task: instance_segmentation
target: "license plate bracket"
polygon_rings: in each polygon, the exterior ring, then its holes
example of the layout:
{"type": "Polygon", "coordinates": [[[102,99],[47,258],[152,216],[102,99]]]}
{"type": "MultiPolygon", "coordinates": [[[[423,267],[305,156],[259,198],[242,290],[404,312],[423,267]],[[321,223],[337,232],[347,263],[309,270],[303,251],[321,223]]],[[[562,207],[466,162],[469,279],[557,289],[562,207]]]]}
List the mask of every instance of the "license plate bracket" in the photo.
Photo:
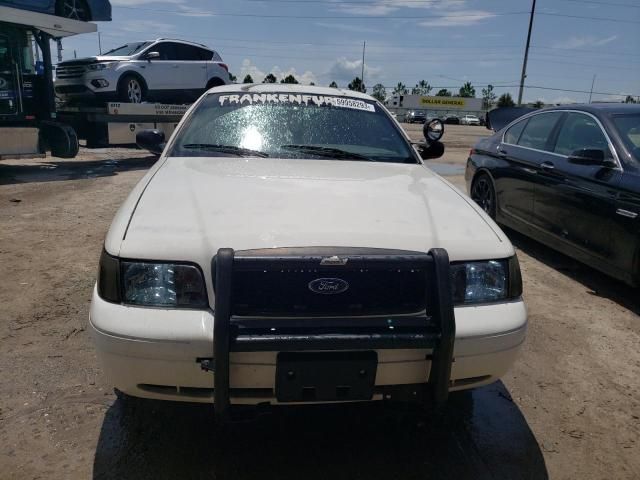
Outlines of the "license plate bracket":
{"type": "Polygon", "coordinates": [[[276,397],[279,402],[348,401],[371,400],[374,390],[378,359],[376,351],[360,351],[356,352],[280,352],[277,357],[276,376],[276,397]]]}

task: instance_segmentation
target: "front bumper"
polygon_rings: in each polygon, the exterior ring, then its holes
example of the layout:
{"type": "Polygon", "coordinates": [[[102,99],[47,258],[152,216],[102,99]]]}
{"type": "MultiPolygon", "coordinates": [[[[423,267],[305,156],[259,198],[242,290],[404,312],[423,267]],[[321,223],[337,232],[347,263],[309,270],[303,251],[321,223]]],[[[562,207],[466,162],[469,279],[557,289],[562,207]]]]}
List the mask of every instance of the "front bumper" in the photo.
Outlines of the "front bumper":
{"type": "Polygon", "coordinates": [[[94,98],[102,96],[115,95],[117,91],[117,84],[118,78],[114,76],[112,70],[104,70],[95,72],[86,72],[80,76],[73,78],[56,78],[54,85],[54,89],[57,96],[63,99],[71,99],[94,98]]]}
{"type": "MultiPolygon", "coordinates": [[[[211,357],[213,338],[213,315],[211,311],[153,309],[116,305],[103,301],[94,290],[90,316],[89,329],[95,343],[100,363],[114,386],[125,393],[138,397],[167,400],[213,403],[214,373],[203,371],[198,360],[211,357]]],[[[454,360],[451,368],[450,391],[472,388],[494,382],[504,375],[514,362],[526,335],[527,317],[524,303],[520,300],[507,303],[455,308],[456,332],[454,347],[454,360]]],[[[276,351],[261,352],[230,352],[230,403],[239,404],[278,403],[275,396],[276,351]]],[[[385,387],[401,385],[409,386],[427,383],[431,364],[432,349],[377,349],[378,367],[375,380],[376,392],[373,399],[378,400],[385,398],[385,387]]]]}

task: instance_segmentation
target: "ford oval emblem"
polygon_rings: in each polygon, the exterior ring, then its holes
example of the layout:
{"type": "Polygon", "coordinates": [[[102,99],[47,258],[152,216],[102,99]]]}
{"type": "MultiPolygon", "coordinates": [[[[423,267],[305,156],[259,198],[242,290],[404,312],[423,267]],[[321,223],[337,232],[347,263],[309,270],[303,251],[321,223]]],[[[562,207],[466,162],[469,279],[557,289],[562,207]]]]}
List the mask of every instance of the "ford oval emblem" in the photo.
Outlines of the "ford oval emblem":
{"type": "Polygon", "coordinates": [[[339,294],[345,292],[349,288],[349,284],[344,280],[337,278],[319,278],[309,282],[308,287],[312,292],[319,294],[323,294],[327,295],[334,294],[339,294]]]}

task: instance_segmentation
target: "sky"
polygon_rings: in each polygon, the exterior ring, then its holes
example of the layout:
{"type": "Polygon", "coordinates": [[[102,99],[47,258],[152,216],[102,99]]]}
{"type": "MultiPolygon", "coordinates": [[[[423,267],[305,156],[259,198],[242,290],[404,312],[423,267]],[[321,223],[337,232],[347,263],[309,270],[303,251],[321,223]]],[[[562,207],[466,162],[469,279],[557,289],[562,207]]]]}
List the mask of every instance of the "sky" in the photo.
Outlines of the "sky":
{"type": "MultiPolygon", "coordinates": [[[[227,0],[112,0],[113,22],[98,22],[103,52],[128,42],[166,37],[183,39],[205,44],[219,52],[240,82],[247,73],[258,83],[271,71],[279,79],[291,73],[301,82],[328,86],[333,80],[343,87],[362,72],[363,45],[366,41],[364,79],[369,93],[374,84],[384,84],[389,95],[399,81],[410,88],[422,79],[428,81],[435,89],[446,88],[456,92],[466,80],[476,87],[476,97],[490,83],[498,95],[507,91],[517,98],[532,0],[227,0]]],[[[593,101],[619,101],[629,94],[640,97],[640,0],[537,0],[523,101],[541,100],[545,103],[587,102],[593,81],[593,101]]],[[[98,34],[86,34],[63,40],[63,59],[99,54],[98,34]]]]}

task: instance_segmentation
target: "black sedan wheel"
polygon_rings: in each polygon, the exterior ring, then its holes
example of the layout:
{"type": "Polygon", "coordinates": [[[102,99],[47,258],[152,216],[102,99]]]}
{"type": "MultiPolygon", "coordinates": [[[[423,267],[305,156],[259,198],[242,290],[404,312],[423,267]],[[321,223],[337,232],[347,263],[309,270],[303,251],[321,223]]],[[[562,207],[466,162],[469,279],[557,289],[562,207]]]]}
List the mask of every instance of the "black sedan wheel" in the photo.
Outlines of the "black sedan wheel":
{"type": "Polygon", "coordinates": [[[89,10],[85,0],[58,0],[56,3],[56,15],[80,21],[90,21],[91,19],[89,10]]]}
{"type": "Polygon", "coordinates": [[[471,197],[491,218],[495,219],[496,209],[496,197],[493,185],[489,177],[485,174],[482,174],[477,177],[472,186],[471,193],[471,197]]]}

